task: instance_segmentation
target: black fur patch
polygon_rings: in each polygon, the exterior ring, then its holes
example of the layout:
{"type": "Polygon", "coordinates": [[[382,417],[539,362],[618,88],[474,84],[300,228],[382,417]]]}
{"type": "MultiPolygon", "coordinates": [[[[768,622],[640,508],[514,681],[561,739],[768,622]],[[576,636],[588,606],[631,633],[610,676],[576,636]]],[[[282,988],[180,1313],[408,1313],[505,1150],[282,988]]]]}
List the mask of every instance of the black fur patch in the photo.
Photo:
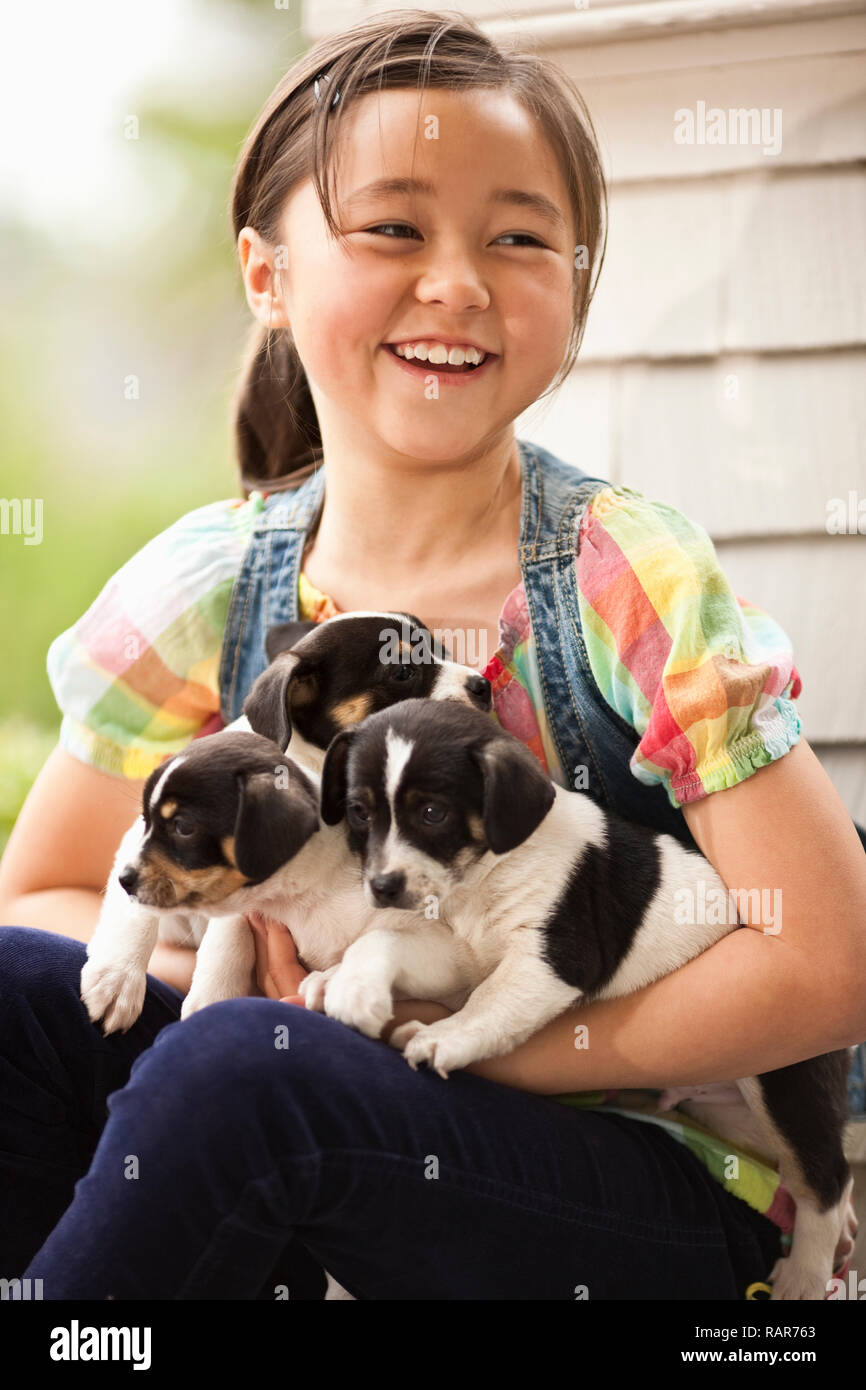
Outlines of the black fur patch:
{"type": "Polygon", "coordinates": [[[574,866],[544,928],[544,958],[561,980],[589,995],[610,981],[625,958],[660,882],[660,852],[655,832],[607,813],[605,845],[588,847],[574,866]]]}
{"type": "Polygon", "coordinates": [[[818,1199],[821,1211],[825,1211],[839,1201],[851,1172],[843,1152],[843,1137],[848,1111],[846,1086],[850,1060],[847,1050],[839,1050],[781,1068],[758,1076],[769,1115],[796,1155],[804,1176],[818,1199]]]}

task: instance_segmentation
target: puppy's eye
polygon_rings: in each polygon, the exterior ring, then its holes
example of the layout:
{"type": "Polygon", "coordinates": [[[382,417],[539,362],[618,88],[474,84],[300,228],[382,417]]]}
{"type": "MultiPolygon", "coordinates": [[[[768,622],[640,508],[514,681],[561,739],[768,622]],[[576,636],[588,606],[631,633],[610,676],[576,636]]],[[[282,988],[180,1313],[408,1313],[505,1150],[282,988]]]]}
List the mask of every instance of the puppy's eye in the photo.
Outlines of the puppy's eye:
{"type": "Polygon", "coordinates": [[[363,803],[358,801],[347,802],[346,811],[347,818],[351,824],[359,826],[366,826],[369,821],[369,815],[363,803]]]}
{"type": "Polygon", "coordinates": [[[405,682],[413,679],[415,675],[415,670],[410,664],[393,664],[389,669],[390,679],[395,682],[405,682]]]}
{"type": "Polygon", "coordinates": [[[171,823],[171,829],[173,834],[180,838],[188,838],[195,834],[197,828],[192,821],[181,816],[175,816],[171,823]]]}
{"type": "Polygon", "coordinates": [[[447,810],[439,806],[433,804],[429,804],[423,808],[422,817],[423,821],[427,824],[434,825],[441,825],[447,817],[447,810]]]}

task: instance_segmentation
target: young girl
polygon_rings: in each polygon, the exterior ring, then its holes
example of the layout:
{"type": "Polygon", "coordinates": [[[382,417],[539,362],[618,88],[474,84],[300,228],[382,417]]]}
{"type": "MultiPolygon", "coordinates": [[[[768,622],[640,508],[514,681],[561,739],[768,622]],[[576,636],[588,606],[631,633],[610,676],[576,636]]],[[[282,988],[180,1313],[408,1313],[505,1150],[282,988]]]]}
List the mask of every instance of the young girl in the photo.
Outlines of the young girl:
{"type": "MultiPolygon", "coordinates": [[[[656,1090],[759,1073],[858,1042],[866,1033],[866,858],[851,819],[804,738],[793,701],[801,685],[785,635],[767,614],[733,595],[705,531],[673,508],[585,474],[570,461],[514,437],[514,420],[572,368],[604,251],[605,188],[592,124],[576,89],[546,60],[502,49],[454,14],[396,11],[321,43],[281,80],[243,148],[233,188],[234,231],[256,334],[235,409],[245,500],[214,503],[183,518],[126,564],[76,626],[51,645],[48,670],[64,716],[61,740],[32,789],[3,862],[0,982],[3,1039],[2,1274],[41,1277],[46,1299],[322,1297],[326,1269],[357,1299],[741,1298],[772,1269],[791,1223],[792,1200],[770,1164],[655,1106],[656,1090]],[[492,681],[495,718],[524,741],[558,783],[702,849],[731,888],[781,891],[785,922],[759,915],[684,968],[635,995],[568,1011],[511,1054],[451,1075],[412,1071],[385,1039],[376,1042],[297,1004],[302,968],[280,923],[256,921],[262,996],[221,1003],[177,1024],[192,953],[159,947],[141,1020],[125,1035],[104,1038],[80,1005],[78,979],[114,849],[137,813],[142,778],[190,739],[234,718],[265,659],[263,636],[275,621],[382,607],[413,612],[492,681]]],[[[428,1001],[402,1001],[394,1019],[445,1015],[428,1001]]]]}

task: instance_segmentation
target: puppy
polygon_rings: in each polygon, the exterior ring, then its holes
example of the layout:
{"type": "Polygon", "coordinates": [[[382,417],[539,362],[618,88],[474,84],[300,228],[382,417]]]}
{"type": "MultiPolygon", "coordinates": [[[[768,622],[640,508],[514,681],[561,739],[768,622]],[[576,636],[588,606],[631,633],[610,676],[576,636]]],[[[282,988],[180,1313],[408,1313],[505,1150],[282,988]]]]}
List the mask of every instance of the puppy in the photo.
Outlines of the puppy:
{"type": "MultiPolygon", "coordinates": [[[[710,862],[672,837],[623,821],[588,797],[553,785],[526,746],[482,714],[458,705],[431,705],[412,699],[339,734],[328,748],[322,775],[320,813],[328,826],[346,818],[350,846],[359,854],[368,902],[408,910],[424,905],[448,922],[428,948],[428,958],[458,942],[467,949],[475,978],[459,1012],[430,1025],[410,1021],[394,1030],[391,1039],[413,1067],[424,1061],[442,1074],[512,1050],[550,1020],[583,998],[609,998],[635,991],[683,965],[742,923],[736,919],[718,924],[683,921],[680,893],[729,892],[710,862]]],[[[736,1083],[752,1121],[747,1141],[778,1160],[782,1180],[798,1204],[791,1254],[777,1263],[771,1275],[774,1299],[823,1299],[838,1244],[843,1246],[852,1179],[843,1151],[848,1053],[841,1050],[736,1083]]],[[[414,932],[403,934],[395,921],[390,948],[378,963],[378,1012],[384,1012],[390,979],[412,968],[414,932]]],[[[343,962],[322,990],[313,976],[305,982],[309,996],[324,999],[336,984],[345,999],[358,957],[343,962]]],[[[437,979],[455,991],[468,963],[464,949],[449,980],[447,961],[436,955],[437,979]]],[[[437,999],[434,981],[418,997],[437,999]]]]}
{"type": "Polygon", "coordinates": [[[477,671],[435,653],[431,631],[412,614],[397,612],[352,612],[334,616],[322,624],[292,622],[271,628],[265,643],[270,664],[255,682],[242,708],[251,729],[279,744],[295,761],[320,774],[327,746],[339,731],[404,699],[455,699],[487,712],[491,709],[491,683],[477,671]]]}
{"type": "MultiPolygon", "coordinates": [[[[92,1021],[103,1019],[103,1033],[128,1029],[140,1014],[146,987],[146,966],[157,938],[201,949],[210,918],[219,917],[221,924],[197,963],[192,986],[182,1008],[182,1018],[213,1001],[250,993],[254,940],[242,911],[265,910],[264,906],[225,907],[245,880],[242,903],[250,904],[249,886],[258,887],[292,856],[276,861],[274,851],[288,848],[292,840],[273,844],[264,866],[253,858],[232,864],[226,847],[237,816],[250,814],[250,807],[235,801],[236,786],[248,771],[246,754],[253,746],[236,737],[250,729],[275,736],[279,760],[270,749],[272,780],[278,762],[292,769],[286,776],[300,801],[298,850],[319,827],[304,806],[310,784],[316,789],[325,747],[336,733],[364,715],[405,697],[464,700],[480,709],[490,709],[490,684],[479,672],[433,654],[431,632],[410,613],[345,614],[321,624],[292,622],[270,630],[266,646],[272,663],[256,681],[244,705],[245,715],[221,733],[197,740],[153,773],[145,788],[144,813],[124,835],[114,863],[81,978],[81,995],[92,1021]],[[187,815],[165,813],[164,806],[188,809],[175,793],[176,778],[195,806],[198,844],[204,843],[206,819],[223,827],[221,837],[205,840],[212,859],[179,860],[175,868],[193,870],[208,883],[181,882],[177,873],[154,874],[154,856],[166,850],[158,815],[181,845],[187,815]],[[208,784],[202,759],[215,758],[213,785],[208,784]],[[294,756],[281,757],[288,744],[294,756]],[[172,795],[165,790],[172,774],[172,795]]],[[[325,882],[351,870],[358,905],[346,917],[349,943],[357,927],[361,888],[358,867],[346,855],[344,836],[329,834],[317,848],[325,882]]],[[[273,915],[283,921],[290,905],[269,899],[273,915]]]]}

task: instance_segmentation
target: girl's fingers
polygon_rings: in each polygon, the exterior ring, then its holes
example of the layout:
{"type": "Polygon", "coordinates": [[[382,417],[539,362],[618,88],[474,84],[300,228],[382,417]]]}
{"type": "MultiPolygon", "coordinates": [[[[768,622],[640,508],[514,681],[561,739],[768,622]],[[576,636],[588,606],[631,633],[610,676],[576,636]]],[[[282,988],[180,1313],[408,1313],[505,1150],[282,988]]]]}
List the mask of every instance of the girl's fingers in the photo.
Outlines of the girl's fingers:
{"type": "Polygon", "coordinates": [[[297,995],[299,985],[308,972],[300,965],[295,944],[289,930],[281,924],[274,922],[270,924],[268,936],[268,966],[271,977],[278,989],[280,997],[297,995]]]}
{"type": "Polygon", "coordinates": [[[256,977],[259,988],[270,998],[296,997],[300,983],[308,972],[299,962],[296,947],[290,931],[285,925],[258,912],[247,913],[247,919],[253,932],[256,955],[256,977]]]}
{"type": "Polygon", "coordinates": [[[258,926],[254,926],[253,931],[256,960],[256,970],[255,974],[256,982],[262,994],[269,998],[278,999],[283,991],[277,989],[271,977],[269,962],[268,939],[267,933],[258,926]]]}

